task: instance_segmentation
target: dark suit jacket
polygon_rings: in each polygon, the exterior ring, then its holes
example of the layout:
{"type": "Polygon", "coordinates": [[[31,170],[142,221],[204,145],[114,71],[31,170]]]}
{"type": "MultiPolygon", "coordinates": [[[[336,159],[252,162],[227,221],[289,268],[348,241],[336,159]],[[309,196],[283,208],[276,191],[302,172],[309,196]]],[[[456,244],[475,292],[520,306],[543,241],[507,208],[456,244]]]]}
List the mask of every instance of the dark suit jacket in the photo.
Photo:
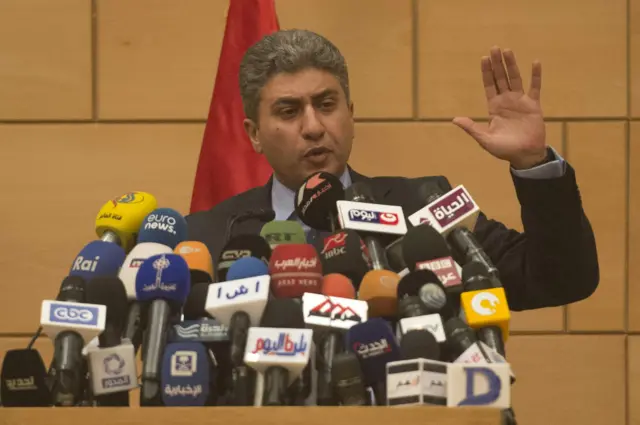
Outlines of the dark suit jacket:
{"type": "MultiPolygon", "coordinates": [[[[505,289],[511,310],[516,311],[562,305],[585,299],[595,291],[599,280],[599,272],[595,239],[588,220],[583,211],[573,169],[567,163],[565,174],[559,178],[539,180],[512,177],[520,204],[524,232],[520,233],[480,214],[474,232],[477,239],[500,272],[501,281],[505,289]]],[[[261,208],[271,209],[271,180],[264,186],[255,188],[222,202],[209,211],[196,213],[187,217],[189,239],[203,242],[208,246],[215,263],[223,248],[225,230],[229,217],[239,212],[261,208]]],[[[370,184],[378,204],[401,205],[407,217],[425,205],[418,195],[417,189],[425,180],[432,179],[443,188],[450,188],[447,178],[440,176],[426,177],[415,179],[396,177],[366,177],[350,170],[353,182],[364,181],[370,184]]],[[[234,235],[246,233],[259,234],[263,223],[258,220],[248,220],[234,227],[234,235]]]]}

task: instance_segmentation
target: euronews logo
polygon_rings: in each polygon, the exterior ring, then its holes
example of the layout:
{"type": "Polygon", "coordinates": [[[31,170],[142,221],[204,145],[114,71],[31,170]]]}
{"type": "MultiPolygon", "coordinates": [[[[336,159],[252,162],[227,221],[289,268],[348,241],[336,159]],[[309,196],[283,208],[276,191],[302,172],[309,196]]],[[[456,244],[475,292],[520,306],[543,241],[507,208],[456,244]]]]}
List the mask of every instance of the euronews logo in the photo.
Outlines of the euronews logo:
{"type": "Polygon", "coordinates": [[[174,217],[163,214],[150,214],[147,218],[144,227],[145,230],[158,230],[167,232],[176,235],[175,227],[176,223],[176,219],[174,217]]]}

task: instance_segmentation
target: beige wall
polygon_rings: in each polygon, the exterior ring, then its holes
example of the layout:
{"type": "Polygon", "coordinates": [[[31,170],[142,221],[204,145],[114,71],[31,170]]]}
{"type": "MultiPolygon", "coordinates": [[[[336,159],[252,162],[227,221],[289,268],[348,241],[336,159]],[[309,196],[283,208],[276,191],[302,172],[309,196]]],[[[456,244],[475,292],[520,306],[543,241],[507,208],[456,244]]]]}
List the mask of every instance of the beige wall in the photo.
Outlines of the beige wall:
{"type": "MultiPolygon", "coordinates": [[[[352,165],[362,173],[414,176],[444,173],[455,183],[465,183],[488,214],[520,229],[519,212],[507,166],[483,153],[473,140],[449,123],[454,115],[486,116],[478,60],[494,43],[515,50],[525,76],[534,57],[543,61],[543,107],[548,119],[548,141],[576,167],[585,207],[597,234],[602,282],[592,298],[572,306],[515,314],[508,351],[518,379],[513,388],[519,424],[640,424],[640,309],[633,308],[640,296],[640,157],[640,0],[550,0],[528,1],[496,0],[277,0],[281,27],[306,27],[323,33],[341,48],[349,63],[358,120],[352,165]]],[[[40,300],[54,296],[77,251],[93,237],[93,218],[103,202],[131,189],[153,192],[161,204],[187,213],[195,168],[224,29],[227,0],[0,0],[0,230],[0,350],[23,346],[38,324],[40,300]]],[[[48,359],[52,353],[50,343],[44,339],[37,345],[48,359]]]]}

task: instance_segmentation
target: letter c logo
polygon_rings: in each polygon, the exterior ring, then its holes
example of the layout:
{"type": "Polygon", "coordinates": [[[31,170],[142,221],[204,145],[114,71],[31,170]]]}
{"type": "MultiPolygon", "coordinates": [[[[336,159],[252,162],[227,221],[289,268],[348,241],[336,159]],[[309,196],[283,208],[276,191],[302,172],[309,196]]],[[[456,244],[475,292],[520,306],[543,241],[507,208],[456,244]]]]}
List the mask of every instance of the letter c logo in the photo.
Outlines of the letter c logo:
{"type": "Polygon", "coordinates": [[[485,316],[489,316],[494,314],[497,312],[496,307],[500,302],[497,296],[489,292],[481,292],[474,296],[471,301],[471,306],[474,312],[480,315],[485,316]],[[488,307],[486,306],[488,303],[488,307]]]}

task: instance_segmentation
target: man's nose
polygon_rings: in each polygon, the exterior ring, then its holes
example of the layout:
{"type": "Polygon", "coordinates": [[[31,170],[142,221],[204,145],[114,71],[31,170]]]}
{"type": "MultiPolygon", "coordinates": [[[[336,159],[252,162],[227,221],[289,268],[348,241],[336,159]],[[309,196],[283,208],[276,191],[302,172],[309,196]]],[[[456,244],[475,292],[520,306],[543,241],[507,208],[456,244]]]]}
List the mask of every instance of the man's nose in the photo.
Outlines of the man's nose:
{"type": "Polygon", "coordinates": [[[310,105],[305,108],[302,123],[302,133],[303,137],[307,140],[318,140],[322,138],[324,134],[325,130],[324,126],[317,114],[319,113],[310,105]]]}

